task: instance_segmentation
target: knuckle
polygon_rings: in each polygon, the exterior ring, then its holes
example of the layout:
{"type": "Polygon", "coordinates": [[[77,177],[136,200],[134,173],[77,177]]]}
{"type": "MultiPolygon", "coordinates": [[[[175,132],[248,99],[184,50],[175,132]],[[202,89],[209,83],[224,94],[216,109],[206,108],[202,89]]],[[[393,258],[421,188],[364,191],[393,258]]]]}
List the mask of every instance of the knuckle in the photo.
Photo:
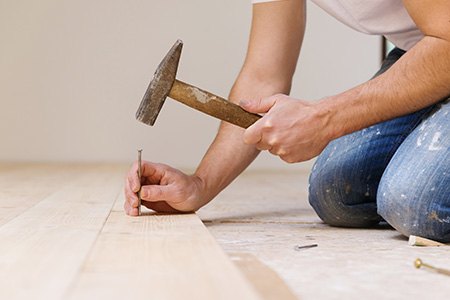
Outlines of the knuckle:
{"type": "Polygon", "coordinates": [[[279,148],[277,152],[277,153],[279,156],[283,156],[284,157],[289,156],[289,153],[285,150],[281,148],[279,148]]]}
{"type": "Polygon", "coordinates": [[[296,162],[296,160],[292,157],[288,155],[280,155],[280,158],[287,163],[291,164],[296,162]]]}
{"type": "Polygon", "coordinates": [[[154,191],[155,198],[159,198],[158,199],[162,197],[163,193],[162,194],[162,189],[158,187],[159,188],[155,188],[154,191]]]}
{"type": "Polygon", "coordinates": [[[274,96],[275,100],[282,100],[286,98],[287,96],[285,94],[279,93],[275,95],[274,96]]]}
{"type": "Polygon", "coordinates": [[[157,163],[159,164],[155,164],[156,167],[161,169],[164,170],[168,170],[172,169],[170,166],[162,163],[157,163]]]}
{"type": "Polygon", "coordinates": [[[248,145],[250,144],[249,141],[248,137],[245,135],[243,137],[243,142],[248,145]]]}
{"type": "Polygon", "coordinates": [[[272,137],[268,142],[268,144],[272,146],[272,148],[278,148],[279,146],[279,139],[275,137],[272,137]]]}
{"type": "Polygon", "coordinates": [[[256,102],[255,100],[255,104],[257,104],[257,106],[261,106],[262,105],[265,98],[261,97],[260,96],[256,102]]]}
{"type": "Polygon", "coordinates": [[[267,118],[264,122],[262,126],[262,129],[266,131],[269,131],[274,127],[273,120],[269,118],[267,118]]]}
{"type": "Polygon", "coordinates": [[[247,132],[246,130],[243,136],[243,139],[244,143],[248,145],[252,144],[251,136],[251,132],[247,130],[247,132]]]}

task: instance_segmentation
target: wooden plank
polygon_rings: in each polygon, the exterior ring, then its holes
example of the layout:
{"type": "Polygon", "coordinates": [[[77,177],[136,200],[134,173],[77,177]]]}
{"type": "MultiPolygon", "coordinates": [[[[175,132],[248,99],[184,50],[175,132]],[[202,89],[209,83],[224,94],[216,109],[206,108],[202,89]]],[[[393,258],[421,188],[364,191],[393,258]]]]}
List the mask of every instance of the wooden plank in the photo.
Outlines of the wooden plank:
{"type": "MultiPolygon", "coordinates": [[[[84,174],[78,178],[74,178],[67,184],[7,223],[0,227],[0,299],[60,299],[78,272],[81,265],[87,256],[110,211],[114,201],[121,188],[125,169],[121,167],[98,166],[90,167],[85,166],[77,169],[84,174]]],[[[61,167],[55,174],[62,176],[73,171],[61,167]]],[[[22,191],[28,186],[22,186],[22,191]]]]}
{"type": "Polygon", "coordinates": [[[446,244],[442,243],[432,240],[418,236],[410,235],[409,237],[408,244],[411,246],[446,246],[446,244]]]}
{"type": "Polygon", "coordinates": [[[68,295],[68,299],[197,299],[258,299],[257,295],[245,278],[231,262],[195,214],[175,215],[159,215],[143,211],[143,215],[139,217],[127,217],[121,209],[123,198],[115,206],[119,211],[112,211],[89,257],[84,265],[80,274],[68,295]]]}
{"type": "Polygon", "coordinates": [[[230,258],[254,287],[261,299],[268,300],[296,300],[297,298],[283,280],[279,277],[277,273],[264,264],[253,255],[249,253],[230,253],[230,258]]]}
{"type": "Polygon", "coordinates": [[[27,164],[15,164],[11,165],[2,164],[0,167],[0,225],[4,224],[28,209],[40,201],[44,199],[61,187],[66,185],[82,174],[82,169],[73,165],[69,165],[27,164]],[[68,172],[61,172],[62,169],[71,170],[68,172]]]}

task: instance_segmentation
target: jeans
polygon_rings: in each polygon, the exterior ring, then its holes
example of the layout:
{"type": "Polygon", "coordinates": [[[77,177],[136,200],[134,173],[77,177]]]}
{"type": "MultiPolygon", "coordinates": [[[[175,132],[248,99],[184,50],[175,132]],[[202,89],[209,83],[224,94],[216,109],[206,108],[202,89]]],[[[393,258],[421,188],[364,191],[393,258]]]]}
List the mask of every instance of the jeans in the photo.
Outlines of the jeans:
{"type": "MultiPolygon", "coordinates": [[[[450,101],[448,99],[411,114],[396,118],[347,135],[332,141],[319,156],[313,168],[309,181],[309,202],[322,220],[332,226],[349,227],[371,227],[384,220],[405,236],[415,235],[443,242],[450,242],[450,157],[449,153],[450,143],[450,101]]],[[[377,75],[385,71],[399,59],[405,52],[394,48],[388,56],[377,75]]]]}

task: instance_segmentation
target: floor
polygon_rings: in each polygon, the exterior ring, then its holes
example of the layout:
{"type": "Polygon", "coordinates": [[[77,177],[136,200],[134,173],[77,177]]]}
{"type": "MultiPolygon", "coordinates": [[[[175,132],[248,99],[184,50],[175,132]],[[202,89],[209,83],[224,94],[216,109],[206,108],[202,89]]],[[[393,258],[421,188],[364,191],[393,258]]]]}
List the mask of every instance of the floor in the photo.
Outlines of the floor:
{"type": "Polygon", "coordinates": [[[122,182],[127,166],[105,165],[87,165],[1,164],[0,169],[0,299],[217,299],[208,295],[220,289],[220,299],[358,299],[362,297],[369,299],[445,299],[450,293],[450,277],[412,267],[415,258],[439,267],[450,269],[450,247],[409,247],[406,239],[388,227],[369,230],[339,229],[323,225],[307,203],[307,174],[300,172],[269,172],[245,173],[211,203],[199,211],[197,215],[156,215],[148,211],[139,218],[126,217],[122,211],[122,182]],[[298,248],[314,244],[318,246],[310,248],[298,248]]]}
{"type": "Polygon", "coordinates": [[[323,224],[307,203],[307,174],[302,172],[294,173],[247,173],[236,181],[215,200],[198,213],[212,234],[227,253],[242,252],[251,253],[277,273],[299,299],[390,299],[446,299],[450,293],[450,277],[430,272],[424,269],[415,269],[412,264],[417,257],[434,266],[450,269],[450,247],[419,247],[409,246],[406,238],[389,228],[380,228],[367,230],[334,228],[323,224]],[[303,246],[317,243],[318,247],[296,250],[296,246],[303,246]]]}

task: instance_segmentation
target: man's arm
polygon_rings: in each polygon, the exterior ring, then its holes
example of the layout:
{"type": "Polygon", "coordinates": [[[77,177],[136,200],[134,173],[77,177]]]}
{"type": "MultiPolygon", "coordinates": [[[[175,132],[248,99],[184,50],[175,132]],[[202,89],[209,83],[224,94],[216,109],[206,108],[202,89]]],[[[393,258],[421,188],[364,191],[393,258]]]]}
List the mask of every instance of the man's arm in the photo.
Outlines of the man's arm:
{"type": "Polygon", "coordinates": [[[450,95],[450,0],[403,0],[404,4],[412,18],[425,36],[422,40],[404,55],[387,71],[378,77],[347,92],[330,99],[330,108],[336,112],[334,118],[340,122],[332,122],[340,125],[337,129],[335,135],[340,136],[373,124],[419,110],[435,103],[450,95]],[[335,109],[341,107],[339,111],[335,109]]]}
{"type": "MultiPolygon", "coordinates": [[[[125,183],[125,190],[126,200],[124,204],[125,211],[130,215],[137,216],[139,202],[136,194],[139,190],[144,205],[151,209],[162,212],[189,211],[195,211],[210,201],[235,178],[254,160],[258,153],[254,146],[244,145],[242,137],[244,130],[238,127],[223,122],[215,139],[201,162],[194,175],[188,176],[180,171],[165,165],[148,162],[143,162],[143,168],[142,189],[140,190],[141,183],[137,175],[137,164],[135,163],[128,173],[125,183]]],[[[303,37],[305,25],[305,0],[287,0],[278,2],[262,3],[253,5],[253,14],[252,25],[247,55],[242,69],[231,91],[229,98],[236,103],[243,99],[257,101],[276,93],[289,93],[293,74],[295,69],[303,37]]]]}
{"type": "MultiPolygon", "coordinates": [[[[237,103],[242,100],[258,101],[276,93],[289,93],[303,38],[306,19],[306,5],[304,0],[289,0],[257,4],[253,4],[253,17],[247,55],[242,69],[229,95],[230,101],[237,103]]],[[[242,136],[245,130],[226,123],[222,123],[217,136],[207,152],[195,174],[203,179],[207,193],[204,200],[208,201],[213,198],[245,169],[256,157],[259,152],[255,147],[244,144],[242,136]]]]}
{"type": "Polygon", "coordinates": [[[404,0],[405,7],[425,37],[394,64],[388,71],[369,81],[343,93],[314,102],[298,101],[283,95],[276,95],[265,99],[258,103],[243,103],[243,107],[250,111],[259,113],[268,112],[265,116],[246,131],[244,138],[247,143],[256,145],[259,149],[266,149],[288,162],[297,162],[306,160],[318,155],[330,141],[336,138],[372,125],[384,121],[419,110],[435,103],[450,95],[450,0],[404,0]]]}

